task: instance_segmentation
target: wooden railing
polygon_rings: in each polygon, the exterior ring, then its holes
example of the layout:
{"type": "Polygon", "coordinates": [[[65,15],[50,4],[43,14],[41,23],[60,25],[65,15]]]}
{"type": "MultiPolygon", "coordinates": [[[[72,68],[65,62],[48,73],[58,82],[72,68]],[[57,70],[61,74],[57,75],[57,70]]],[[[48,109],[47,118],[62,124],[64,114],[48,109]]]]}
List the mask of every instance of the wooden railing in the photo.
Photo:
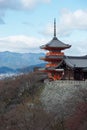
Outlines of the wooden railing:
{"type": "Polygon", "coordinates": [[[59,64],[48,63],[47,65],[46,63],[46,67],[55,67],[59,64]]]}
{"type": "Polygon", "coordinates": [[[64,56],[64,53],[62,52],[49,52],[45,55],[48,56],[50,55],[55,56],[64,56]]]}

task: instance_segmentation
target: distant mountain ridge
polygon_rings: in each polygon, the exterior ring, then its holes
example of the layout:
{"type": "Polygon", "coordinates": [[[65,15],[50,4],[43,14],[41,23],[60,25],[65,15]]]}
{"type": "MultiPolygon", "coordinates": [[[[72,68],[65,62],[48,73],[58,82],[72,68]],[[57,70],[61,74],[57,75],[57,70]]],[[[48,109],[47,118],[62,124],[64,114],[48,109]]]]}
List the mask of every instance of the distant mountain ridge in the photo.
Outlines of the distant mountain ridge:
{"type": "Polygon", "coordinates": [[[6,67],[0,67],[0,74],[11,73],[16,73],[17,71],[13,69],[6,67]]]}
{"type": "Polygon", "coordinates": [[[32,72],[33,71],[35,67],[44,67],[45,65],[45,63],[41,63],[41,64],[32,65],[24,68],[20,68],[14,69],[7,67],[3,66],[5,67],[0,67],[0,74],[4,74],[9,73],[7,74],[14,73],[14,74],[21,73],[25,73],[32,72]]]}
{"type": "Polygon", "coordinates": [[[19,68],[25,68],[30,66],[45,63],[38,58],[45,56],[44,55],[46,54],[42,53],[18,53],[6,51],[4,52],[0,52],[0,67],[1,69],[4,69],[2,68],[1,67],[6,67],[14,70],[15,70],[19,68]]]}
{"type": "Polygon", "coordinates": [[[21,69],[20,68],[15,70],[20,73],[25,73],[29,72],[34,71],[35,68],[41,68],[42,67],[43,68],[46,64],[45,63],[41,63],[41,64],[32,65],[21,69]]]}

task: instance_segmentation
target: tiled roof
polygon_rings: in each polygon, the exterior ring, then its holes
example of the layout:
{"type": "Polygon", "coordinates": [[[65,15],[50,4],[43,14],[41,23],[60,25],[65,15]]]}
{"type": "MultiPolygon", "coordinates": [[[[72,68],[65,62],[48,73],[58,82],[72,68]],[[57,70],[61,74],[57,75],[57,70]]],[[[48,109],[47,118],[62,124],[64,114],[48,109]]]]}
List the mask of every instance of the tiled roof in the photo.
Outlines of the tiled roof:
{"type": "Polygon", "coordinates": [[[68,44],[66,44],[62,42],[56,37],[54,37],[50,42],[46,44],[41,46],[40,48],[42,49],[46,47],[61,48],[70,48],[72,46],[68,44]]]}
{"type": "Polygon", "coordinates": [[[75,56],[77,57],[72,56],[74,57],[70,56],[65,56],[64,60],[66,64],[70,67],[75,68],[87,68],[87,55],[85,56],[81,56],[79,57],[75,56]]]}

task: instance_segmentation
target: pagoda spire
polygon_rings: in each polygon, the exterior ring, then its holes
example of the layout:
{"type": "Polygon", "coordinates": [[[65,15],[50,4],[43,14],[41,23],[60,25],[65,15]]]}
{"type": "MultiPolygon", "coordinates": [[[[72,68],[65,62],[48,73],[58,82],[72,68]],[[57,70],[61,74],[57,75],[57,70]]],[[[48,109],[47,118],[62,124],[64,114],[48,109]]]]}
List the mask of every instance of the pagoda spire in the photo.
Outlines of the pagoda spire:
{"type": "Polygon", "coordinates": [[[54,18],[54,37],[56,37],[56,18],[54,18]]]}

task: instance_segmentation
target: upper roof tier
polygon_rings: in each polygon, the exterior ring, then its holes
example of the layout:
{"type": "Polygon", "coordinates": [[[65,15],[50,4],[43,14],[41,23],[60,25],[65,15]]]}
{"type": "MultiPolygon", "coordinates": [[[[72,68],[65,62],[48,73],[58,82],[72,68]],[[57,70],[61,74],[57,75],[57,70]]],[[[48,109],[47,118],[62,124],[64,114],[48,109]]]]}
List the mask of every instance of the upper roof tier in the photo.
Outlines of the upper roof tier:
{"type": "Polygon", "coordinates": [[[52,48],[57,49],[66,49],[71,47],[71,45],[67,44],[64,43],[60,41],[57,37],[53,37],[53,39],[49,42],[47,44],[43,45],[39,48],[44,49],[50,50],[49,49],[49,48],[52,49],[52,48]]]}
{"type": "Polygon", "coordinates": [[[56,50],[61,49],[59,50],[70,48],[72,46],[68,44],[66,44],[64,43],[59,40],[56,36],[56,20],[54,18],[54,36],[52,40],[46,44],[41,46],[40,48],[43,49],[49,50],[53,49],[56,50]]]}

